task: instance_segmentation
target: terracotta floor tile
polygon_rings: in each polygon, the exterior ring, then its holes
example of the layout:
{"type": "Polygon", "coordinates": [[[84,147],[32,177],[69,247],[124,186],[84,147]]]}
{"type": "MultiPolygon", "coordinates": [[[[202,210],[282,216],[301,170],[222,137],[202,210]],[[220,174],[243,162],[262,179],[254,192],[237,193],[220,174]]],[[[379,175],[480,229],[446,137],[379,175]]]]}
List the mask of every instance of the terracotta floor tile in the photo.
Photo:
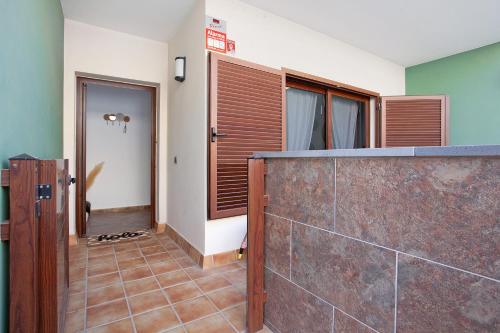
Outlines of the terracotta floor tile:
{"type": "Polygon", "coordinates": [[[247,273],[246,269],[238,269],[240,270],[232,271],[223,274],[224,277],[233,284],[246,284],[247,273]]]}
{"type": "Polygon", "coordinates": [[[83,330],[84,326],[84,313],[85,311],[86,310],[82,309],[77,311],[71,312],[66,314],[65,320],[65,324],[64,333],[75,333],[80,332],[83,330]]]}
{"type": "Polygon", "coordinates": [[[85,267],[87,267],[87,259],[85,258],[83,259],[82,259],[71,261],[70,259],[69,263],[69,267],[72,269],[80,268],[85,267]]]}
{"type": "Polygon", "coordinates": [[[124,283],[124,286],[128,297],[149,291],[156,290],[160,288],[155,278],[151,277],[151,278],[142,279],[124,283]]]}
{"type": "Polygon", "coordinates": [[[168,251],[172,251],[179,250],[179,248],[174,241],[170,241],[168,242],[167,242],[163,244],[164,248],[168,251]]]}
{"type": "Polygon", "coordinates": [[[201,268],[197,266],[193,266],[193,267],[186,268],[185,271],[192,279],[197,279],[213,275],[213,273],[209,270],[204,270],[201,268]]]}
{"type": "Polygon", "coordinates": [[[116,263],[114,254],[110,255],[106,255],[101,257],[89,258],[88,261],[88,267],[92,267],[100,265],[111,265],[116,263]]]}
{"type": "Polygon", "coordinates": [[[92,290],[87,293],[87,307],[93,306],[125,297],[122,284],[117,284],[97,289],[92,290]]]}
{"type": "Polygon", "coordinates": [[[196,262],[189,257],[183,257],[181,258],[177,258],[176,260],[178,264],[185,268],[191,267],[197,265],[196,262]]]}
{"type": "Polygon", "coordinates": [[[161,253],[166,252],[164,248],[163,247],[158,245],[159,246],[154,246],[140,248],[144,256],[146,256],[161,253]]]}
{"type": "Polygon", "coordinates": [[[183,327],[181,326],[167,331],[164,333],[185,333],[185,331],[183,327]]]}
{"type": "Polygon", "coordinates": [[[116,284],[121,282],[120,277],[118,272],[112,272],[114,273],[103,274],[105,275],[92,276],[88,278],[87,283],[87,287],[89,290],[93,289],[100,288],[111,285],[116,284]]]}
{"type": "Polygon", "coordinates": [[[168,301],[160,290],[156,290],[151,292],[145,293],[137,296],[131,297],[128,299],[133,314],[137,314],[149,311],[158,308],[169,305],[168,301]]]}
{"type": "Polygon", "coordinates": [[[177,271],[176,271],[159,275],[157,275],[157,277],[162,287],[165,288],[178,284],[189,281],[190,279],[188,275],[181,270],[177,271]]]}
{"type": "Polygon", "coordinates": [[[161,252],[163,253],[153,254],[155,255],[146,256],[146,259],[150,265],[155,263],[167,261],[172,260],[172,256],[171,258],[166,252],[161,252]]]}
{"type": "Polygon", "coordinates": [[[128,307],[125,299],[119,300],[89,308],[87,310],[87,327],[89,328],[100,325],[108,323],[119,319],[128,317],[129,315],[128,307]]]}
{"type": "Polygon", "coordinates": [[[218,274],[241,269],[241,266],[237,263],[231,263],[231,264],[220,266],[210,269],[212,272],[218,274]]]}
{"type": "Polygon", "coordinates": [[[127,251],[133,250],[138,248],[137,244],[134,242],[124,242],[126,243],[122,243],[114,245],[114,249],[116,254],[127,251]]]}
{"type": "Polygon", "coordinates": [[[202,295],[198,288],[196,286],[194,282],[190,282],[178,285],[168,288],[164,289],[164,290],[168,297],[171,303],[175,303],[193,298],[197,297],[202,295]]]}
{"type": "Polygon", "coordinates": [[[91,258],[107,255],[113,254],[113,247],[111,246],[105,246],[102,245],[94,247],[88,249],[88,257],[91,258]]]}
{"type": "Polygon", "coordinates": [[[86,268],[84,267],[70,267],[69,272],[69,277],[70,281],[73,281],[82,280],[85,278],[86,268]]]}
{"type": "Polygon", "coordinates": [[[138,241],[137,244],[140,248],[150,247],[152,246],[156,246],[160,245],[160,243],[157,239],[151,238],[146,240],[138,241]]]}
{"type": "Polygon", "coordinates": [[[85,286],[85,280],[80,280],[76,281],[70,282],[69,287],[69,294],[73,294],[77,293],[84,292],[85,286]]]}
{"type": "Polygon", "coordinates": [[[69,295],[67,310],[67,312],[70,312],[85,308],[85,294],[83,291],[82,293],[74,294],[69,295]]]}
{"type": "Polygon", "coordinates": [[[168,254],[172,257],[177,258],[181,258],[186,256],[186,254],[182,249],[176,248],[178,249],[170,250],[167,249],[168,254]]]}
{"type": "Polygon", "coordinates": [[[217,311],[210,301],[204,296],[199,298],[182,302],[175,305],[175,309],[183,323],[186,323],[211,314],[217,311]]]}
{"type": "Polygon", "coordinates": [[[245,296],[237,289],[233,287],[229,287],[224,289],[223,289],[207,294],[207,295],[214,303],[220,310],[224,309],[230,306],[232,306],[245,301],[245,296]]]}
{"type": "Polygon", "coordinates": [[[120,269],[120,270],[124,270],[134,268],[140,266],[146,265],[145,259],[142,257],[138,257],[136,258],[131,258],[120,260],[118,261],[118,265],[120,269]]]}
{"type": "Polygon", "coordinates": [[[133,323],[132,325],[131,319],[127,318],[113,323],[97,327],[88,331],[90,333],[132,333],[134,332],[133,327],[133,323]]]}
{"type": "Polygon", "coordinates": [[[214,315],[209,317],[196,321],[185,326],[188,333],[234,333],[234,331],[231,327],[223,317],[219,315],[214,315]]]}
{"type": "Polygon", "coordinates": [[[134,250],[125,251],[117,253],[116,256],[117,260],[121,260],[125,259],[136,258],[142,256],[142,254],[139,249],[132,249],[134,250]]]}
{"type": "Polygon", "coordinates": [[[169,329],[174,327],[180,324],[172,308],[170,307],[163,308],[151,311],[134,317],[134,321],[137,329],[137,333],[154,333],[169,329]]]}
{"type": "Polygon", "coordinates": [[[87,254],[85,253],[78,253],[76,254],[69,254],[69,259],[68,257],[69,262],[73,263],[81,261],[86,261],[87,259],[87,254]]]}
{"type": "Polygon", "coordinates": [[[244,332],[246,328],[246,304],[244,303],[237,306],[224,311],[223,314],[239,332],[244,332]]]}
{"type": "Polygon", "coordinates": [[[206,277],[195,280],[196,284],[205,292],[209,292],[222,288],[227,287],[231,285],[231,283],[219,275],[214,275],[206,277]]]}
{"type": "Polygon", "coordinates": [[[144,278],[152,276],[153,274],[149,268],[148,266],[142,266],[140,267],[134,268],[126,270],[121,271],[123,281],[130,281],[144,278]]]}
{"type": "Polygon", "coordinates": [[[151,269],[155,275],[157,275],[173,271],[180,270],[181,266],[177,264],[174,260],[169,260],[171,261],[160,262],[152,264],[150,264],[151,269]]]}
{"type": "Polygon", "coordinates": [[[100,265],[88,268],[88,274],[89,278],[91,276],[106,274],[114,272],[118,270],[118,268],[115,264],[110,265],[100,265]]]}

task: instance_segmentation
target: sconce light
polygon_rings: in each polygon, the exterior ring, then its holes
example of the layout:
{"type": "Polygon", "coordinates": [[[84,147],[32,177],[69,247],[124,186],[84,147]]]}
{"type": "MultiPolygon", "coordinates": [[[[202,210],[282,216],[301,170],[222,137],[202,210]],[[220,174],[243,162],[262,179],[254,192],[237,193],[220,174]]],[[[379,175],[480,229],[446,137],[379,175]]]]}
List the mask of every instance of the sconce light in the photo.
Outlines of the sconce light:
{"type": "Polygon", "coordinates": [[[117,113],[115,114],[104,114],[103,116],[104,121],[105,119],[107,126],[109,121],[111,121],[112,125],[114,126],[114,122],[117,121],[118,121],[119,125],[121,125],[121,122],[124,122],[123,134],[127,132],[127,123],[130,122],[130,116],[125,115],[122,113],[117,113]]]}
{"type": "Polygon", "coordinates": [[[175,60],[175,80],[182,82],[185,80],[186,70],[186,57],[176,57],[175,60]]]}

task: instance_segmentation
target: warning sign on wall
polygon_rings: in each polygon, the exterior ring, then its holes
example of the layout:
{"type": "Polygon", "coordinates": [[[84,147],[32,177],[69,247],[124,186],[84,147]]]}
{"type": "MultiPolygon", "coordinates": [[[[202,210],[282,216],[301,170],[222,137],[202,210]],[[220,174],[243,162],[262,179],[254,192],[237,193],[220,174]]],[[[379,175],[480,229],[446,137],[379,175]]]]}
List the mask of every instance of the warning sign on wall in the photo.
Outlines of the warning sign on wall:
{"type": "Polygon", "coordinates": [[[206,25],[205,29],[206,39],[206,49],[223,53],[226,53],[227,42],[226,35],[226,22],[212,17],[206,16],[206,25]]]}

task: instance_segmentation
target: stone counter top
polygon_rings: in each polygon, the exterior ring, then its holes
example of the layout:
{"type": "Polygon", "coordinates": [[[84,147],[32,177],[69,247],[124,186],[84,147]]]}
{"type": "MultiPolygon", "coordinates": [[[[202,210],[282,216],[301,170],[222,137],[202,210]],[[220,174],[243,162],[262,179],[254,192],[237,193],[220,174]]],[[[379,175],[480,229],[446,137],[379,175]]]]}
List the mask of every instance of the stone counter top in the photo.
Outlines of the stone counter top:
{"type": "Polygon", "coordinates": [[[313,158],[332,157],[336,158],[353,157],[461,157],[484,156],[493,156],[500,157],[500,145],[468,145],[466,146],[423,147],[382,148],[354,149],[317,150],[301,151],[267,152],[258,152],[254,154],[254,158],[313,158]]]}

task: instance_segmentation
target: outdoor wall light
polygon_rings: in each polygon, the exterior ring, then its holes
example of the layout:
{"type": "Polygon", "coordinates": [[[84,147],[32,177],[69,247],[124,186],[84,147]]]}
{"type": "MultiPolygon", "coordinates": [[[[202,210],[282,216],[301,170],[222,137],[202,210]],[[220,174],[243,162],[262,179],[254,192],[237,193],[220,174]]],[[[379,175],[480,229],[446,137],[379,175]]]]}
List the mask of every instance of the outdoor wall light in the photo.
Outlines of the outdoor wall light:
{"type": "Polygon", "coordinates": [[[182,82],[185,80],[186,70],[186,57],[176,57],[175,60],[175,80],[182,82]]]}

